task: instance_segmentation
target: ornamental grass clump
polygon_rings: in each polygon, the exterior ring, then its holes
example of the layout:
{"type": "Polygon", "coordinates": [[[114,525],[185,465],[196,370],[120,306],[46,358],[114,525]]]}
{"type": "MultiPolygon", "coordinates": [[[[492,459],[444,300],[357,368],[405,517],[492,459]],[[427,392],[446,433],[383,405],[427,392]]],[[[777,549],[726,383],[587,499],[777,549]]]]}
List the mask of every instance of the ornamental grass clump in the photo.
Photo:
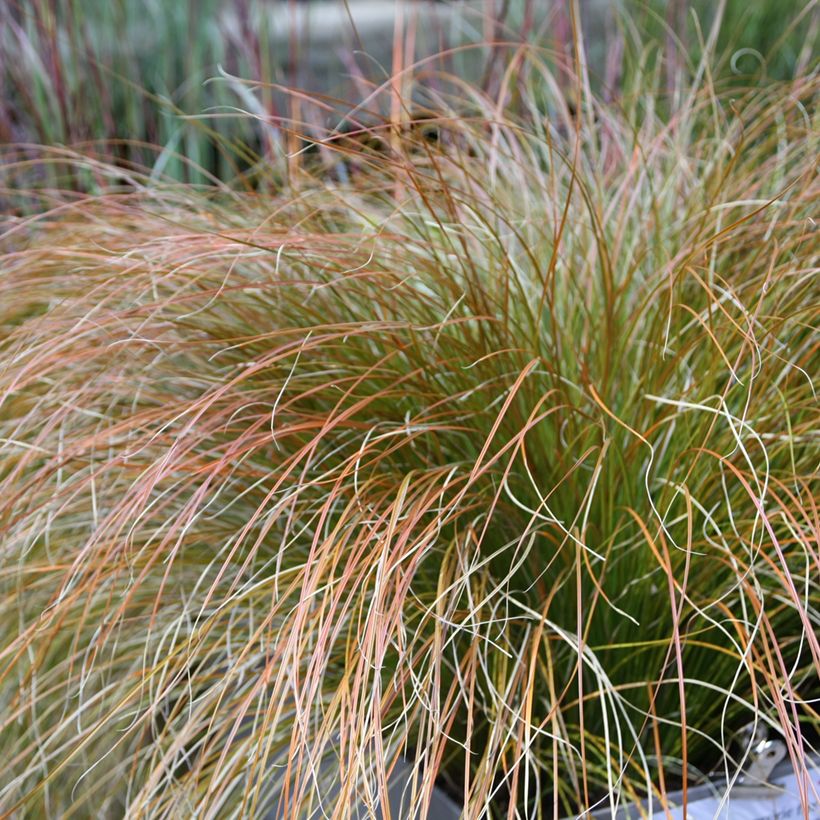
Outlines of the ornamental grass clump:
{"type": "MultiPolygon", "coordinates": [[[[381,812],[391,772],[401,757],[413,767],[407,795],[422,808],[437,785],[472,817],[555,817],[649,800],[656,811],[709,774],[736,779],[751,751],[732,739],[750,721],[784,742],[807,806],[813,795],[808,771],[818,740],[819,595],[817,397],[816,75],[724,94],[703,63],[670,99],[657,72],[614,99],[595,96],[582,69],[566,86],[532,48],[513,52],[493,93],[442,78],[383,122],[331,133],[291,160],[288,183],[274,193],[164,186],[132,167],[128,185],[93,197],[31,191],[31,204],[5,219],[0,272],[0,697],[1,807],[13,816],[348,817],[355,806],[381,812]]],[[[61,149],[57,161],[121,181],[123,171],[61,149]]],[[[8,147],[4,172],[8,189],[18,167],[8,147]]]]}

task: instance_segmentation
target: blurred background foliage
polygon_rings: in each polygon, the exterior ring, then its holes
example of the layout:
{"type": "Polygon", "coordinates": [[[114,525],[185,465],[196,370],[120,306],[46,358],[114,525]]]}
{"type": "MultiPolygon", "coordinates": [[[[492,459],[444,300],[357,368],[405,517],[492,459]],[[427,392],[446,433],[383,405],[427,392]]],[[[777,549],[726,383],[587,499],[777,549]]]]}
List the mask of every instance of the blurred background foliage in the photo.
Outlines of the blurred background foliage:
{"type": "MultiPolygon", "coordinates": [[[[404,47],[401,65],[457,44],[526,41],[544,48],[548,59],[573,58],[570,0],[459,0],[455,2],[408,1],[398,21],[393,0],[8,0],[0,6],[0,143],[65,146],[146,168],[157,178],[205,183],[237,179],[237,173],[269,162],[292,149],[281,123],[299,120],[305,130],[333,128],[347,105],[363,101],[396,70],[393,45],[398,32],[404,47]],[[315,105],[281,90],[283,86],[300,88],[323,98],[315,105]]],[[[816,0],[640,0],[579,0],[593,83],[607,88],[609,98],[645,86],[640,79],[646,72],[665,72],[671,100],[675,72],[694,72],[715,17],[722,10],[722,24],[713,47],[716,82],[761,83],[786,79],[815,59],[818,19],[816,0]]],[[[491,90],[506,66],[499,47],[462,51],[431,67],[477,80],[491,90]]]]}

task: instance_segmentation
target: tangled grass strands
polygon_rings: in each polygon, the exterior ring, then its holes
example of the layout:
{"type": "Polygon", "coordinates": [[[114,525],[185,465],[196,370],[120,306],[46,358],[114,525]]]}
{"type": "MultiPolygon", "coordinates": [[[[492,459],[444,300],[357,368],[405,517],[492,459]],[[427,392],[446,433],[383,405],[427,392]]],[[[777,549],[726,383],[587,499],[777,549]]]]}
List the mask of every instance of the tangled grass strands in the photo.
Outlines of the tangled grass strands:
{"type": "MultiPolygon", "coordinates": [[[[473,817],[544,817],[667,798],[716,770],[733,779],[749,750],[732,745],[735,732],[752,720],[783,739],[808,805],[810,756],[818,746],[818,569],[816,335],[816,74],[727,96],[704,73],[667,115],[652,86],[616,102],[596,98],[581,79],[582,109],[570,112],[557,79],[535,51],[521,50],[496,95],[454,83],[428,95],[435,118],[388,125],[375,145],[333,137],[306,158],[277,195],[168,185],[132,168],[132,188],[86,197],[23,191],[37,209],[7,218],[0,244],[0,593],[5,617],[0,620],[0,742],[9,775],[0,787],[3,811],[46,816],[254,817],[275,806],[282,816],[350,816],[357,804],[377,813],[401,757],[414,768],[408,796],[422,808],[438,784],[473,817]]],[[[3,173],[7,190],[31,168],[11,147],[3,173]]],[[[117,176],[92,157],[84,169],[117,176]]]]}

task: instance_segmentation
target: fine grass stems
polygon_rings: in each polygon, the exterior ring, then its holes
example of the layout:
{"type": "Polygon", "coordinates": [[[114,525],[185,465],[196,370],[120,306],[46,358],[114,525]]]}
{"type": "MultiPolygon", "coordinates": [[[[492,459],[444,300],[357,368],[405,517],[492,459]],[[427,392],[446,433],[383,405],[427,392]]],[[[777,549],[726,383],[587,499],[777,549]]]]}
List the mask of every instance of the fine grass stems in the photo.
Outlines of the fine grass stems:
{"type": "MultiPolygon", "coordinates": [[[[422,808],[437,783],[473,817],[556,817],[647,800],[662,811],[670,793],[716,773],[734,779],[751,750],[733,745],[734,734],[751,721],[783,740],[808,806],[810,756],[818,744],[819,592],[816,359],[816,74],[764,86],[722,88],[702,61],[670,112],[661,71],[646,74],[611,101],[594,93],[584,71],[562,66],[569,90],[540,50],[523,46],[507,54],[502,82],[492,91],[448,75],[398,105],[406,115],[351,133],[328,132],[277,194],[174,185],[134,166],[129,186],[92,197],[31,191],[38,208],[5,219],[0,270],[0,597],[0,741],[5,763],[0,806],[28,816],[245,817],[276,807],[282,816],[347,816],[357,803],[375,812],[399,755],[412,763],[411,799],[422,808]]],[[[31,161],[9,147],[2,172],[8,189],[31,161]]],[[[90,159],[61,153],[81,173],[90,159]]]]}

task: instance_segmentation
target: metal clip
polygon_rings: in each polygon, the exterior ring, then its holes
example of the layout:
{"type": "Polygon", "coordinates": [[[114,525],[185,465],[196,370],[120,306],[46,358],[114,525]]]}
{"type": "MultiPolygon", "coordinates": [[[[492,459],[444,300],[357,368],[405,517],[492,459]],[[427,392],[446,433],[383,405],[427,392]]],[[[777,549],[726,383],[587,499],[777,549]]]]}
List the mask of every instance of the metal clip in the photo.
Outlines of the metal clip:
{"type": "Polygon", "coordinates": [[[760,723],[746,725],[738,734],[738,739],[744,752],[748,749],[746,765],[735,786],[738,796],[771,796],[783,790],[770,782],[771,774],[779,762],[785,758],[787,752],[786,745],[780,740],[768,740],[768,730],[760,723]]]}

